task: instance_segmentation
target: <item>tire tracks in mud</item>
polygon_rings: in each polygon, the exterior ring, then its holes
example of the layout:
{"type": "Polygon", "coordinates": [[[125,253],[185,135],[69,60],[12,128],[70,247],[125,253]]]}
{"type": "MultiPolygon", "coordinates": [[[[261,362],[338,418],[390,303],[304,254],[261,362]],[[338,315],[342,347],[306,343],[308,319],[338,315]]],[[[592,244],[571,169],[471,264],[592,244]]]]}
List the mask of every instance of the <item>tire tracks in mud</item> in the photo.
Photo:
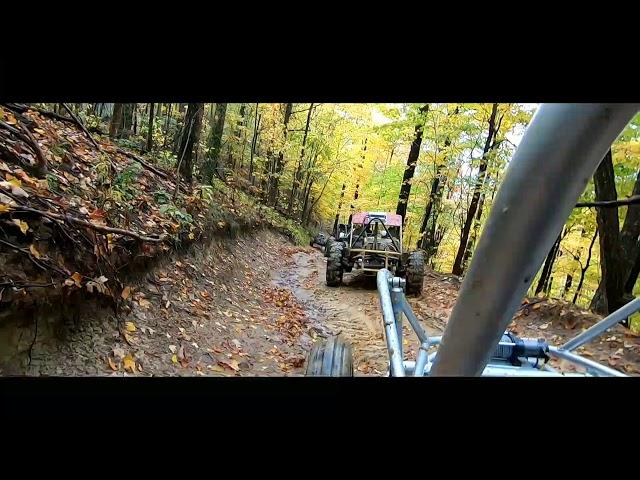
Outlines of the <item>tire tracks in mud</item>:
{"type": "MultiPolygon", "coordinates": [[[[346,274],[341,287],[328,287],[325,283],[326,260],[319,251],[308,248],[292,255],[287,261],[286,267],[274,273],[273,281],[277,285],[291,290],[302,305],[313,324],[318,325],[318,334],[322,337],[332,334],[341,334],[352,344],[354,356],[354,371],[357,376],[378,376],[386,374],[388,359],[378,296],[376,288],[375,277],[369,277],[359,274],[346,274]]],[[[418,346],[418,339],[405,321],[403,340],[406,359],[414,359],[418,346]]],[[[429,334],[438,334],[442,331],[436,327],[425,326],[429,334]]],[[[415,304],[415,299],[409,299],[410,303],[415,304]]]]}

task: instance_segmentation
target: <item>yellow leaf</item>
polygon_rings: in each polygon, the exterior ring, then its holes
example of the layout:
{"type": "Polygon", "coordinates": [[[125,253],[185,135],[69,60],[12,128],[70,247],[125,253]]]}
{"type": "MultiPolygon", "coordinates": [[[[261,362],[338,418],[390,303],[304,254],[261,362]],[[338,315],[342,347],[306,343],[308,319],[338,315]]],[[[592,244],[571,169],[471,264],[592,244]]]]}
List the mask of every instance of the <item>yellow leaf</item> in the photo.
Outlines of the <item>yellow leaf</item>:
{"type": "Polygon", "coordinates": [[[178,363],[177,355],[175,354],[173,354],[171,359],[173,363],[178,363]]]}
{"type": "Polygon", "coordinates": [[[193,240],[195,237],[195,236],[191,231],[188,235],[189,239],[193,240]]]}
{"type": "Polygon", "coordinates": [[[4,213],[10,211],[11,209],[11,207],[12,206],[1,203],[0,204],[0,213],[4,213]]]}
{"type": "Polygon", "coordinates": [[[34,128],[34,131],[40,134],[45,135],[46,133],[45,131],[39,128],[34,128]]]}
{"type": "Polygon", "coordinates": [[[22,181],[17,178],[13,177],[13,176],[8,174],[6,177],[9,183],[14,186],[17,187],[22,187],[22,181]]]}
{"type": "Polygon", "coordinates": [[[17,219],[13,219],[13,222],[17,225],[18,225],[20,229],[23,234],[26,234],[29,228],[28,223],[17,219]]]}
{"type": "Polygon", "coordinates": [[[140,299],[138,302],[140,306],[146,309],[149,309],[152,303],[145,299],[140,299]]]}
{"type": "Polygon", "coordinates": [[[224,221],[221,221],[217,222],[217,223],[220,228],[223,228],[225,226],[225,222],[224,221]]]}
{"type": "Polygon", "coordinates": [[[127,370],[131,371],[132,373],[136,373],[136,367],[135,362],[131,354],[127,354],[124,358],[123,361],[124,369],[127,370]]]}
{"type": "Polygon", "coordinates": [[[137,343],[132,336],[128,335],[125,331],[125,333],[123,333],[125,340],[129,345],[133,345],[137,344],[137,343]]]}
{"type": "Polygon", "coordinates": [[[136,331],[136,327],[134,323],[132,322],[126,322],[126,327],[127,331],[131,332],[135,332],[136,331]]]}
{"type": "Polygon", "coordinates": [[[82,276],[80,273],[76,272],[69,278],[75,283],[75,285],[79,287],[81,286],[82,276]]]}
{"type": "Polygon", "coordinates": [[[32,245],[34,244],[30,245],[30,251],[33,256],[39,259],[40,257],[41,259],[41,255],[34,245],[32,245]]]}
{"type": "Polygon", "coordinates": [[[12,113],[7,112],[6,117],[6,123],[11,125],[15,125],[17,122],[15,118],[12,113]]]}
{"type": "Polygon", "coordinates": [[[110,357],[106,357],[108,358],[108,362],[109,366],[112,370],[117,371],[118,369],[117,365],[114,363],[110,357]]]}

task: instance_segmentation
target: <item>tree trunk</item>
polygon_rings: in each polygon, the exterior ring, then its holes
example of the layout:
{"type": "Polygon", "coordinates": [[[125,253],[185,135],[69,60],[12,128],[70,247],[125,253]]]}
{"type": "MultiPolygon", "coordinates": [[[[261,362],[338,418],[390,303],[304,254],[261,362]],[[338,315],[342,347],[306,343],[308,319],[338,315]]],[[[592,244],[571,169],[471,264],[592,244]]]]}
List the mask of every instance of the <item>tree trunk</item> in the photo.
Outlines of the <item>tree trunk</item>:
{"type": "Polygon", "coordinates": [[[137,103],[135,103],[134,102],[132,111],[133,121],[133,134],[136,135],[137,135],[137,128],[138,124],[137,119],[138,118],[137,111],[137,103]]]}
{"type": "Polygon", "coordinates": [[[483,192],[480,197],[478,209],[473,225],[470,238],[467,244],[463,260],[463,272],[465,271],[468,265],[470,259],[472,255],[473,249],[479,232],[485,197],[485,193],[483,192]]]}
{"type": "Polygon", "coordinates": [[[194,148],[198,144],[204,110],[204,103],[190,103],[185,116],[184,131],[179,151],[179,155],[178,160],[180,173],[190,185],[192,181],[192,175],[193,165],[192,163],[194,148]]]}
{"type": "MultiPolygon", "coordinates": [[[[280,150],[276,161],[274,164],[274,168],[270,180],[270,185],[268,197],[268,201],[271,206],[277,207],[277,203],[279,190],[279,178],[284,167],[284,145],[280,150]]],[[[288,125],[292,110],[292,103],[285,104],[285,109],[283,121],[283,134],[285,143],[287,138],[288,125]]]]}
{"type": "Polygon", "coordinates": [[[165,122],[164,129],[164,138],[163,142],[162,149],[166,148],[169,136],[169,124],[171,116],[172,105],[173,104],[169,103],[167,105],[165,122]]]}
{"type": "Polygon", "coordinates": [[[299,186],[301,178],[301,171],[304,154],[310,123],[313,106],[315,104],[311,103],[309,107],[306,122],[302,144],[300,156],[297,167],[292,184],[292,187],[290,193],[287,211],[290,215],[292,210],[294,197],[299,186]]]}
{"type": "Polygon", "coordinates": [[[110,122],[109,133],[110,138],[116,138],[120,130],[120,126],[122,121],[123,114],[124,104],[120,103],[115,103],[113,108],[113,112],[112,117],[110,122]]]}
{"type": "MultiPolygon", "coordinates": [[[[236,130],[234,134],[234,140],[237,140],[239,144],[241,140],[241,134],[244,123],[245,110],[246,108],[244,103],[242,103],[239,110],[239,117],[236,130]]],[[[236,168],[236,158],[234,155],[233,160],[232,168],[235,172],[236,168]]]]}
{"type": "Polygon", "coordinates": [[[498,104],[494,102],[489,120],[489,129],[482,156],[480,161],[479,174],[475,184],[473,196],[468,210],[463,229],[461,239],[452,270],[453,275],[461,275],[463,271],[462,264],[469,236],[470,229],[477,211],[481,192],[484,182],[488,165],[488,152],[496,145],[495,138],[500,125],[496,129],[496,117],[498,104]]]}
{"type": "MultiPolygon", "coordinates": [[[[429,212],[425,211],[425,216],[423,221],[426,231],[421,238],[421,247],[425,252],[425,259],[427,262],[436,254],[439,243],[436,237],[436,226],[441,207],[441,202],[445,186],[447,179],[444,173],[446,165],[439,165],[437,171],[437,175],[432,184],[432,191],[429,198],[429,212]],[[429,217],[425,217],[429,213],[429,217]]],[[[446,142],[450,145],[450,140],[446,142]]]]}
{"type": "Polygon", "coordinates": [[[562,236],[560,233],[557,238],[549,252],[547,256],[535,291],[535,295],[548,290],[549,280],[551,276],[554,263],[558,253],[562,236]]]}
{"type": "Polygon", "coordinates": [[[214,117],[214,121],[208,139],[208,145],[209,151],[207,157],[204,162],[203,169],[203,182],[211,185],[215,171],[219,166],[221,144],[226,114],[227,104],[225,103],[217,103],[214,117]]]}
{"type": "Polygon", "coordinates": [[[567,274],[563,291],[562,296],[563,299],[565,299],[572,285],[572,281],[573,279],[572,275],[568,274],[567,274]]]}
{"type": "Polygon", "coordinates": [[[339,218],[341,211],[346,187],[346,183],[343,183],[340,197],[338,207],[337,209],[333,227],[333,232],[335,237],[337,238],[338,234],[338,230],[339,218]]]}
{"type": "Polygon", "coordinates": [[[122,129],[120,133],[120,138],[128,139],[130,137],[132,128],[133,120],[133,104],[126,103],[128,104],[124,104],[123,111],[123,118],[122,129]]]}
{"type": "Polygon", "coordinates": [[[256,108],[254,124],[254,130],[251,147],[250,155],[249,178],[253,186],[254,180],[253,173],[254,163],[253,163],[257,145],[257,141],[261,116],[258,112],[258,108],[259,104],[256,102],[256,108]]]}
{"type": "MultiPolygon", "coordinates": [[[[402,216],[404,224],[411,188],[411,184],[415,171],[422,141],[424,121],[421,118],[415,126],[414,137],[407,160],[407,165],[405,169],[399,195],[396,213],[402,216]]],[[[420,115],[426,115],[429,109],[429,103],[419,109],[420,115]]]]}
{"type": "Polygon", "coordinates": [[[590,265],[592,254],[592,250],[596,239],[598,235],[598,231],[596,227],[596,229],[589,246],[588,255],[584,266],[581,265],[580,279],[576,289],[576,291],[572,300],[572,303],[575,304],[579,296],[584,280],[587,271],[590,265]]]}
{"type": "Polygon", "coordinates": [[[146,152],[151,152],[153,148],[153,137],[154,115],[155,112],[154,109],[155,104],[150,102],[149,107],[149,117],[147,137],[146,148],[146,152]]]}
{"type": "Polygon", "coordinates": [[[544,293],[546,297],[550,297],[553,280],[553,277],[550,277],[548,282],[545,286],[544,293]]]}
{"type": "MultiPolygon", "coordinates": [[[[601,282],[591,302],[590,309],[595,312],[604,315],[612,312],[624,304],[623,298],[626,273],[620,239],[619,220],[617,208],[596,207],[596,217],[599,233],[601,276],[601,282]]],[[[617,196],[611,150],[610,149],[594,174],[595,197],[597,201],[616,200],[617,196]]]]}
{"type": "Polygon", "coordinates": [[[364,166],[364,164],[367,147],[368,138],[365,138],[363,147],[361,155],[361,162],[357,165],[358,172],[356,178],[356,183],[353,202],[350,206],[350,213],[348,221],[349,225],[351,223],[353,214],[356,208],[355,203],[359,199],[360,177],[360,173],[364,166]]]}
{"type": "Polygon", "coordinates": [[[429,223],[437,193],[440,188],[441,172],[442,166],[438,166],[435,177],[432,179],[431,191],[426,205],[418,240],[417,247],[427,251],[428,244],[427,235],[429,223]]]}
{"type": "Polygon", "coordinates": [[[381,207],[380,206],[381,198],[383,191],[383,183],[388,166],[392,159],[395,151],[396,145],[395,147],[395,143],[392,147],[389,158],[387,160],[384,165],[382,174],[380,179],[380,183],[378,193],[378,197],[377,208],[381,207]]]}

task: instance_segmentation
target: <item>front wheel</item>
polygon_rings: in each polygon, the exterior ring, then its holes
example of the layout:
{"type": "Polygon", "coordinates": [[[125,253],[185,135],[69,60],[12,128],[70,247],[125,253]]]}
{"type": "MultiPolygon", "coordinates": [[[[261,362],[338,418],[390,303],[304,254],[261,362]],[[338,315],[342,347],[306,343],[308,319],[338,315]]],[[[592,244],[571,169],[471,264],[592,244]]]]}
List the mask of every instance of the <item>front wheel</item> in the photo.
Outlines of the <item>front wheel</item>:
{"type": "Polygon", "coordinates": [[[353,377],[353,365],[352,348],[350,344],[339,337],[330,337],[328,340],[317,342],[312,349],[307,360],[306,375],[307,376],[353,377]]]}

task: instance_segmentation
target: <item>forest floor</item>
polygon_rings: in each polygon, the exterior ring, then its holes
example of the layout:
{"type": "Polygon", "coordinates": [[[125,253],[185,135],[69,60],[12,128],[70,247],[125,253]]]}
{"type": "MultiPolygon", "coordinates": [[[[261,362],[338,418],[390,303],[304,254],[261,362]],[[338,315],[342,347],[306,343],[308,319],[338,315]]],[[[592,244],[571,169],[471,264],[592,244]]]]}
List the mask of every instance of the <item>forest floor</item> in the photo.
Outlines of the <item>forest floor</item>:
{"type": "MultiPolygon", "coordinates": [[[[341,288],[328,288],[324,282],[325,260],[321,252],[309,247],[295,247],[283,236],[266,230],[232,240],[215,240],[209,245],[196,248],[185,254],[174,253],[147,275],[144,280],[125,289],[127,308],[117,318],[107,311],[87,314],[66,325],[59,340],[34,344],[30,365],[5,369],[4,375],[121,376],[296,376],[304,374],[306,355],[316,338],[339,333],[353,343],[355,375],[360,376],[380,376],[385,374],[387,357],[374,278],[347,274],[341,288]]],[[[560,344],[595,322],[599,318],[558,300],[536,301],[522,307],[514,318],[511,329],[521,336],[545,338],[555,344],[560,344]]],[[[429,334],[441,334],[456,298],[460,282],[456,277],[428,272],[422,297],[408,299],[429,334]]],[[[640,339],[621,327],[616,327],[601,338],[579,350],[581,354],[634,375],[640,373],[640,339]]],[[[404,342],[407,358],[414,358],[418,344],[415,334],[405,325],[404,342]]],[[[563,370],[571,371],[570,365],[554,363],[563,370]]]]}

